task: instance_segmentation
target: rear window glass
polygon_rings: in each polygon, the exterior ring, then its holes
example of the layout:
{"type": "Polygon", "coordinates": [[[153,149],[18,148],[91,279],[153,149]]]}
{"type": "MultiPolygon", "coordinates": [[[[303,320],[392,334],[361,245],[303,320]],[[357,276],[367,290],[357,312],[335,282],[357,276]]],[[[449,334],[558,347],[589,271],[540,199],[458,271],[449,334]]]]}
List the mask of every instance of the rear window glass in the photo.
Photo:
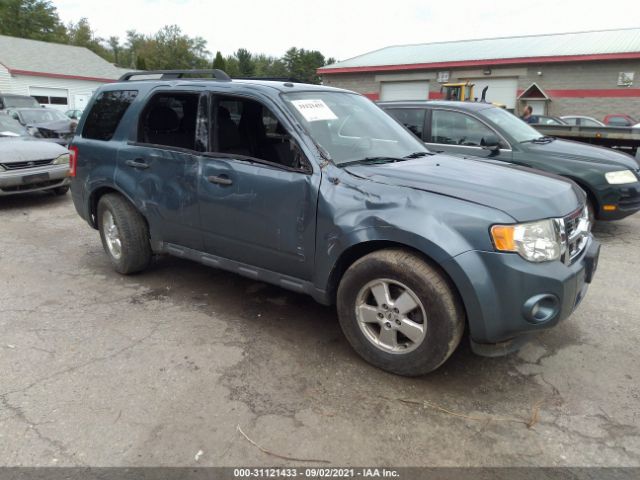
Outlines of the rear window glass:
{"type": "Polygon", "coordinates": [[[138,95],[138,91],[134,90],[120,90],[103,92],[99,94],[87,117],[84,127],[82,135],[85,138],[108,141],[112,138],[122,118],[130,105],[138,95]]]}

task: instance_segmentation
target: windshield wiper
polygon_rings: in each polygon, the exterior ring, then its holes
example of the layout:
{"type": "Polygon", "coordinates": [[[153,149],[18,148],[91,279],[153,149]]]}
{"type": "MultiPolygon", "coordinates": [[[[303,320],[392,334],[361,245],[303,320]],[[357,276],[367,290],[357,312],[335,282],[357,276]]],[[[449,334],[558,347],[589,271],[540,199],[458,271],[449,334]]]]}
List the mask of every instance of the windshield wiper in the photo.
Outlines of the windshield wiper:
{"type": "Polygon", "coordinates": [[[551,142],[555,140],[555,137],[546,136],[542,136],[533,139],[527,140],[520,142],[521,143],[547,143],[551,142]]]}
{"type": "Polygon", "coordinates": [[[344,167],[353,165],[364,164],[382,164],[399,162],[408,160],[408,157],[401,158],[395,157],[379,156],[377,157],[366,157],[361,159],[345,162],[338,164],[339,167],[344,167]]]}

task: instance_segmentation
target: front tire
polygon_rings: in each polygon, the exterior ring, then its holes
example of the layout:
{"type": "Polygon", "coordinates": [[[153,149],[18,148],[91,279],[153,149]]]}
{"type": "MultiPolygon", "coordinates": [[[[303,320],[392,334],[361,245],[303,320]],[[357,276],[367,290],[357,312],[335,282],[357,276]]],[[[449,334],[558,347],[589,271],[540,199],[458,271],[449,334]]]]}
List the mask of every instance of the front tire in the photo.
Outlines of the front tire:
{"type": "Polygon", "coordinates": [[[145,220],[129,201],[118,194],[107,194],[100,198],[97,209],[97,220],[103,247],[110,259],[116,271],[122,274],[130,274],[139,272],[145,269],[151,261],[152,253],[150,245],[148,228],[145,220]]]}
{"type": "Polygon", "coordinates": [[[464,328],[464,309],[449,280],[439,271],[414,253],[400,249],[388,249],[371,253],[355,262],[345,273],[338,288],[337,297],[337,306],[340,325],[350,344],[365,360],[379,368],[399,375],[416,376],[431,372],[445,362],[459,344],[464,328]]]}

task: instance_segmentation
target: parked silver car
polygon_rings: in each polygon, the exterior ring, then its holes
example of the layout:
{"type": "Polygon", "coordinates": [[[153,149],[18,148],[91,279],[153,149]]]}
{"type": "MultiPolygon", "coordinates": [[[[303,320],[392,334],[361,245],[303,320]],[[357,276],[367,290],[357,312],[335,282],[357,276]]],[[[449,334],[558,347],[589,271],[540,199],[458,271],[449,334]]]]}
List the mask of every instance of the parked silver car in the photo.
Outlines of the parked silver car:
{"type": "Polygon", "coordinates": [[[24,127],[12,118],[6,115],[0,115],[0,196],[44,190],[50,190],[57,195],[63,195],[67,193],[69,186],[70,152],[65,148],[55,143],[38,140],[30,136],[24,127]]]}

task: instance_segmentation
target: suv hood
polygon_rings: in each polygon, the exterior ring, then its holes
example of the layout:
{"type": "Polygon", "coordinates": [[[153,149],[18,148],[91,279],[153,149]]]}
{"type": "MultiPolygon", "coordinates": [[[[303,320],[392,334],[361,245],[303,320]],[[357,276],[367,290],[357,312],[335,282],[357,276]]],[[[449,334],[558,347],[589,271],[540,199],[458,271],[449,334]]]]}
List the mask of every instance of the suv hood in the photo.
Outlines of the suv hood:
{"type": "Polygon", "coordinates": [[[579,142],[557,139],[548,143],[542,143],[538,144],[534,143],[522,144],[521,149],[550,157],[565,159],[569,159],[585,161],[626,169],[637,170],[640,166],[637,160],[630,156],[622,152],[617,151],[611,148],[599,147],[579,142]]]}
{"type": "Polygon", "coordinates": [[[354,165],[345,168],[350,174],[383,184],[407,187],[448,196],[494,208],[507,214],[519,222],[524,222],[553,217],[562,217],[578,209],[585,201],[585,194],[576,184],[560,177],[521,167],[506,165],[498,165],[476,159],[471,160],[441,154],[430,157],[426,157],[394,163],[373,165],[354,165]]]}
{"type": "Polygon", "coordinates": [[[10,163],[50,159],[54,159],[63,154],[68,153],[68,150],[58,144],[34,139],[30,137],[0,137],[0,159],[1,163],[10,163]]]}

